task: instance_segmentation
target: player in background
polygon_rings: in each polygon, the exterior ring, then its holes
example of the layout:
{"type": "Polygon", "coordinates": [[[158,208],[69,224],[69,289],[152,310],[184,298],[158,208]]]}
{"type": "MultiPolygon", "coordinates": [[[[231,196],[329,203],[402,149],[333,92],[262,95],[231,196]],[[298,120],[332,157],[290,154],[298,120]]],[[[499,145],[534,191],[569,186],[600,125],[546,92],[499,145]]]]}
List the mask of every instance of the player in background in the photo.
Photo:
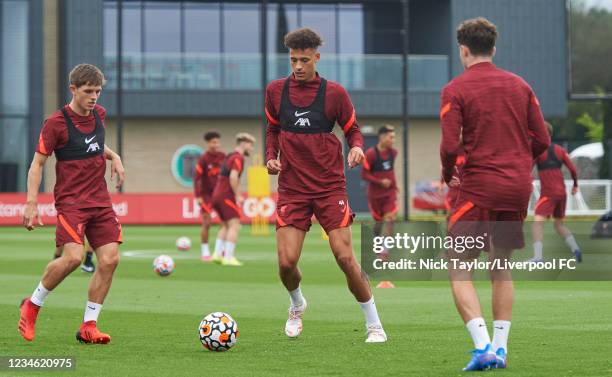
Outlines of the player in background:
{"type": "Polygon", "coordinates": [[[244,157],[248,157],[253,151],[255,140],[253,136],[247,133],[240,133],[236,135],[236,147],[233,152],[227,154],[221,166],[221,170],[212,197],[212,202],[213,208],[219,216],[221,221],[221,226],[217,234],[216,244],[222,245],[223,255],[221,264],[227,266],[242,266],[242,264],[234,255],[240,227],[240,219],[241,213],[239,206],[242,201],[239,192],[240,185],[239,181],[244,169],[244,157]]]}
{"type": "MultiPolygon", "coordinates": [[[[93,253],[94,253],[93,249],[85,238],[85,251],[86,249],[85,258],[81,266],[81,270],[88,273],[92,273],[95,272],[95,265],[93,262],[93,253]]],[[[60,258],[63,252],[63,247],[56,247],[54,254],[54,259],[60,258]]]]}
{"type": "MultiPolygon", "coordinates": [[[[568,169],[574,181],[571,194],[575,195],[578,190],[578,181],[576,168],[572,162],[566,150],[559,145],[552,143],[546,151],[535,160],[541,184],[540,197],[535,206],[535,215],[532,228],[534,256],[530,261],[537,262],[543,260],[543,224],[548,218],[553,217],[555,230],[565,241],[579,264],[582,260],[582,253],[576,241],[571,232],[564,224],[565,211],[567,198],[563,173],[561,169],[564,164],[568,169]]],[[[553,130],[552,125],[545,122],[551,136],[553,130]]]]}
{"type": "MultiPolygon", "coordinates": [[[[464,251],[449,250],[447,256],[469,262],[476,261],[482,248],[488,252],[489,260],[508,260],[514,250],[524,247],[522,227],[532,189],[532,160],[546,150],[550,142],[538,100],[530,86],[519,76],[496,67],[493,62],[498,31],[494,24],[483,18],[463,21],[457,31],[460,58],[465,71],[445,86],[442,92],[440,113],[442,133],[440,152],[445,183],[459,188],[458,197],[453,206],[448,224],[448,234],[452,237],[468,236],[481,237],[482,246],[464,251]],[[467,157],[460,179],[455,175],[458,152],[462,143],[467,157]]],[[[471,360],[463,370],[467,371],[506,367],[513,301],[513,287],[511,271],[491,268],[493,323],[494,330],[492,343],[484,320],[478,296],[472,281],[472,271],[449,263],[449,276],[455,304],[475,344],[471,360]]]]}
{"type": "Polygon", "coordinates": [[[225,154],[220,149],[220,134],[215,131],[204,133],[204,139],[207,143],[207,149],[200,157],[195,167],[194,182],[194,193],[200,206],[202,217],[201,240],[201,260],[205,262],[210,262],[212,261],[221,262],[223,244],[219,238],[217,238],[214,251],[214,256],[210,256],[209,244],[208,244],[212,210],[212,196],[220,171],[222,162],[225,158],[225,154]]]}
{"type": "Polygon", "coordinates": [[[37,198],[44,166],[49,156],[54,152],[57,159],[54,196],[58,217],[56,229],[56,246],[64,248],[62,255],[48,264],[40,282],[30,297],[22,301],[20,311],[19,330],[24,339],[31,341],[35,338],[35,325],[38,314],[48,294],[82,263],[84,251],[84,240],[86,236],[97,255],[98,267],[91,279],[83,322],[76,335],[77,340],[86,343],[108,343],[112,339],[109,335],[98,331],[97,320],[110,287],[115,269],[119,260],[119,245],[122,241],[121,227],[112,206],[105,178],[106,160],[111,160],[111,179],[117,175],[117,189],[123,182],[125,173],[120,157],[105,145],[105,129],[104,122],[106,111],[102,106],[96,104],[105,81],[103,74],[97,67],[89,64],[79,64],[71,71],[69,77],[72,101],[46,119],[41,132],[38,146],[29,170],[27,200],[23,223],[28,230],[33,230],[36,225],[42,225],[37,207],[37,198]]]}
{"type": "MultiPolygon", "coordinates": [[[[378,142],[376,146],[370,148],[366,151],[361,174],[362,179],[368,182],[368,188],[367,192],[368,204],[371,214],[375,222],[374,231],[375,236],[383,235],[388,237],[393,231],[393,224],[397,214],[398,209],[397,200],[397,191],[398,191],[394,169],[394,165],[397,154],[397,150],[394,149],[395,131],[394,127],[390,125],[386,125],[378,129],[378,142]]],[[[381,281],[376,288],[394,288],[392,281],[381,281]]]]}
{"type": "Polygon", "coordinates": [[[330,247],[340,268],[345,274],[349,288],[361,306],[366,320],[366,342],[385,342],[387,338],[379,319],[367,276],[363,273],[354,255],[350,225],[354,215],[349,207],[341,142],[332,132],[336,122],[340,125],[350,147],[347,160],[350,169],[363,162],[363,139],[356,120],[355,111],[347,92],[340,84],[323,79],[315,70],[320,57],[319,48],[323,43],[321,37],[311,29],[305,28],[288,33],[283,41],[289,50],[292,73],[289,77],[272,81],[266,88],[265,111],[268,123],[266,134],[266,163],[269,174],[279,174],[278,185],[277,221],[277,246],[280,277],[290,296],[289,316],[285,326],[285,334],[290,337],[300,336],[302,329],[302,318],[307,305],[300,288],[301,273],[297,265],[300,257],[305,236],[311,225],[311,218],[314,214],[329,237],[330,247]]]}

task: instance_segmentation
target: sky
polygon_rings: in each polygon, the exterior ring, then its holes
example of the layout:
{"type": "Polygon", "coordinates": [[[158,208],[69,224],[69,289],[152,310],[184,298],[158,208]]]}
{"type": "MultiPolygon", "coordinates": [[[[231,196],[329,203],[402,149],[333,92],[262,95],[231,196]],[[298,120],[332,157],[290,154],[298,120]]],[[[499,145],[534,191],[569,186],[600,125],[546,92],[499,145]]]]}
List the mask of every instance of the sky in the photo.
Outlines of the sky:
{"type": "MultiPolygon", "coordinates": [[[[604,8],[609,10],[612,11],[612,0],[578,0],[584,2],[589,8],[593,7],[604,8]]],[[[573,0],[571,1],[575,1],[577,0],[573,0]]]]}

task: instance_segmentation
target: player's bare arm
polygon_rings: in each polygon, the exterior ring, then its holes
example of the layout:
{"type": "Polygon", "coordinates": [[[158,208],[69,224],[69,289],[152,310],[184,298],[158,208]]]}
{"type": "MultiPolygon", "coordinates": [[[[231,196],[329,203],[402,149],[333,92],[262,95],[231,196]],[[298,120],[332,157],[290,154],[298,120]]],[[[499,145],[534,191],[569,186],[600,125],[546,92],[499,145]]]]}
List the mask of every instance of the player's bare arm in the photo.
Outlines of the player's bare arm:
{"type": "Polygon", "coordinates": [[[111,181],[116,175],[117,181],[116,188],[119,189],[123,185],[125,178],[125,170],[122,163],[121,158],[118,154],[105,145],[104,154],[106,159],[111,161],[111,181]]]}
{"type": "Polygon", "coordinates": [[[27,186],[27,198],[26,207],[24,212],[23,223],[24,227],[30,231],[34,229],[36,225],[41,226],[43,225],[40,215],[38,212],[37,201],[38,193],[42,179],[43,169],[48,157],[36,151],[28,173],[27,186]]]}
{"type": "Polygon", "coordinates": [[[240,201],[240,196],[238,195],[239,191],[239,171],[234,169],[233,168],[230,172],[229,181],[230,181],[230,185],[235,196],[237,201],[240,201]]]}

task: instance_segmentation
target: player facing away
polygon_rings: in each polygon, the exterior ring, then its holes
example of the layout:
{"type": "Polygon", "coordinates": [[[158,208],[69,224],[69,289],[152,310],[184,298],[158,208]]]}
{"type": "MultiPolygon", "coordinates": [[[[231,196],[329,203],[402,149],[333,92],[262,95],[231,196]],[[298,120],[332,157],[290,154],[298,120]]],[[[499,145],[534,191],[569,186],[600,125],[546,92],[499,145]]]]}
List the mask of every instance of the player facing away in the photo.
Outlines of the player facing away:
{"type": "Polygon", "coordinates": [[[26,340],[31,341],[35,338],[35,327],[37,316],[48,294],[79,266],[83,257],[85,236],[94,249],[98,262],[98,267],[91,279],[83,322],[76,335],[77,340],[86,343],[108,343],[112,339],[109,335],[98,331],[97,320],[110,287],[119,259],[119,245],[122,241],[121,227],[112,206],[105,178],[106,160],[111,160],[111,178],[117,175],[117,187],[122,185],[125,173],[120,157],[105,145],[105,109],[96,104],[105,81],[103,74],[97,67],[89,64],[79,64],[71,71],[69,78],[72,101],[54,113],[45,121],[28,175],[27,203],[22,224],[30,231],[37,225],[42,225],[37,208],[37,197],[41,181],[44,164],[53,152],[56,157],[56,182],[54,190],[55,205],[57,210],[56,246],[64,248],[62,255],[48,264],[38,285],[30,297],[23,299],[20,310],[19,331],[26,340]]]}
{"type": "Polygon", "coordinates": [[[311,225],[311,218],[314,214],[329,237],[330,247],[339,266],[346,276],[348,287],[360,304],[366,319],[367,337],[366,342],[386,342],[386,335],[380,322],[368,280],[354,256],[350,226],[354,216],[348,202],[341,141],[332,133],[336,121],[340,125],[350,147],[347,160],[351,169],[363,161],[363,140],[355,115],[355,111],[347,92],[341,85],[326,80],[317,74],[316,65],[320,58],[319,48],[322,44],[322,38],[310,29],[304,28],[288,33],[283,41],[289,50],[292,73],[289,77],[273,81],[266,88],[265,112],[267,118],[266,163],[269,174],[279,174],[278,185],[277,222],[277,246],[280,277],[290,296],[289,316],[285,328],[286,336],[298,337],[302,330],[302,318],[307,305],[300,288],[301,274],[298,264],[305,236],[311,225]]]}
{"type": "Polygon", "coordinates": [[[209,244],[208,244],[212,210],[212,195],[221,169],[221,165],[226,156],[220,149],[220,134],[215,131],[204,133],[204,139],[207,143],[207,149],[200,157],[195,167],[194,184],[194,193],[200,206],[202,217],[201,240],[201,260],[205,262],[210,262],[214,260],[221,262],[221,253],[223,245],[218,237],[217,239],[214,252],[214,257],[210,255],[209,244]]]}
{"type": "MultiPolygon", "coordinates": [[[[531,193],[533,159],[546,150],[550,142],[538,100],[530,86],[519,76],[496,67],[493,63],[497,33],[497,27],[483,17],[464,21],[457,30],[460,59],[466,71],[446,85],[442,92],[440,113],[442,133],[440,152],[443,169],[442,173],[446,183],[459,188],[458,196],[453,206],[448,224],[448,232],[451,237],[466,236],[482,237],[490,261],[498,259],[505,260],[511,257],[513,250],[524,247],[522,227],[531,193]],[[465,150],[466,159],[460,179],[454,175],[457,157],[461,143],[465,150]]],[[[510,270],[491,269],[493,322],[493,342],[489,336],[478,297],[472,281],[472,271],[449,263],[449,275],[455,304],[474,342],[473,357],[464,370],[468,371],[506,367],[507,347],[513,303],[513,285],[510,270]]],[[[473,249],[462,252],[449,250],[448,257],[472,262],[478,257],[481,250],[473,249]]]]}
{"type": "MultiPolygon", "coordinates": [[[[382,126],[378,131],[378,142],[376,146],[370,148],[366,151],[361,174],[362,179],[368,182],[367,196],[368,200],[368,206],[375,222],[374,231],[375,236],[383,235],[387,236],[391,234],[393,230],[393,224],[398,211],[397,200],[397,191],[398,191],[394,169],[394,165],[397,154],[397,150],[394,149],[395,132],[394,127],[390,125],[382,126]]],[[[389,281],[382,281],[376,286],[379,288],[392,288],[395,286],[389,281]]]]}
{"type": "Polygon", "coordinates": [[[240,133],[236,135],[236,147],[233,152],[227,154],[221,166],[221,170],[212,196],[212,206],[219,216],[221,221],[221,225],[217,234],[215,254],[220,253],[222,247],[223,253],[221,264],[227,266],[242,266],[242,263],[236,258],[234,254],[240,228],[240,220],[241,212],[238,204],[242,202],[239,194],[240,180],[244,167],[244,157],[248,157],[253,151],[255,140],[253,136],[247,133],[240,133]]]}
{"type": "MultiPolygon", "coordinates": [[[[567,198],[564,179],[561,169],[564,164],[570,172],[574,182],[571,193],[574,195],[578,192],[578,181],[576,168],[572,162],[566,150],[559,145],[552,143],[545,152],[536,159],[536,163],[541,185],[541,190],[540,197],[535,206],[535,215],[532,228],[534,255],[531,261],[537,262],[543,260],[543,225],[545,220],[553,216],[555,229],[559,235],[563,238],[573,254],[578,263],[582,261],[582,253],[570,230],[564,224],[565,211],[567,198]]],[[[546,122],[549,133],[552,134],[552,125],[546,122]]]]}

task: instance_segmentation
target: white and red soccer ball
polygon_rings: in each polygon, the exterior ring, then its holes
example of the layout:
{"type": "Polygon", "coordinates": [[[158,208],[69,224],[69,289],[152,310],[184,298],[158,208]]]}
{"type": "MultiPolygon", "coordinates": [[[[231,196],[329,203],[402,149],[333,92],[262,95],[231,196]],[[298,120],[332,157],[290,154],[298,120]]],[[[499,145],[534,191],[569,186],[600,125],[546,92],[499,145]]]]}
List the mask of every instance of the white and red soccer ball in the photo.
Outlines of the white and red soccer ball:
{"type": "Polygon", "coordinates": [[[207,315],[201,322],[199,328],[199,336],[202,344],[207,350],[219,352],[226,351],[235,345],[238,335],[238,329],[236,321],[228,314],[223,312],[215,312],[207,315]]]}
{"type": "Polygon", "coordinates": [[[182,236],[184,237],[179,237],[176,241],[176,248],[180,251],[186,251],[190,250],[192,245],[191,240],[187,237],[182,236]]]}
{"type": "Polygon", "coordinates": [[[171,257],[167,255],[161,255],[154,259],[153,268],[154,272],[160,276],[167,276],[172,273],[175,267],[175,263],[171,257]]]}

